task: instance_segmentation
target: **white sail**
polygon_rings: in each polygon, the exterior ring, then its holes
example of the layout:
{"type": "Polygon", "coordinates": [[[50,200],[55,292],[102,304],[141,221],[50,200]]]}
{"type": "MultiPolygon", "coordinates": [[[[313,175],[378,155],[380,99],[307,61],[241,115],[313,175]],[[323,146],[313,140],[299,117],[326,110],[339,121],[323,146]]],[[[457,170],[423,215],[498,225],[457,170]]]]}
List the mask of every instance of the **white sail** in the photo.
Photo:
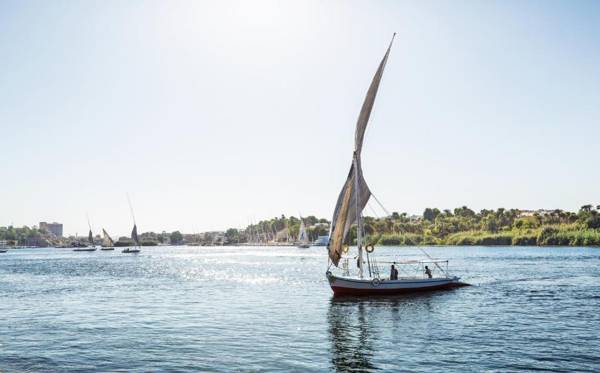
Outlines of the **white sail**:
{"type": "Polygon", "coordinates": [[[308,244],[309,241],[304,222],[301,217],[301,222],[299,230],[298,239],[299,243],[304,244],[308,244]]]}
{"type": "Polygon", "coordinates": [[[390,51],[394,37],[393,38],[374,76],[365,98],[356,124],[353,160],[348,176],[341,191],[337,201],[332,220],[330,239],[328,246],[329,256],[333,264],[337,266],[340,258],[344,241],[352,224],[357,223],[357,217],[362,211],[370,198],[371,193],[363,177],[361,166],[361,153],[365,131],[369,120],[383,73],[390,51]]]}

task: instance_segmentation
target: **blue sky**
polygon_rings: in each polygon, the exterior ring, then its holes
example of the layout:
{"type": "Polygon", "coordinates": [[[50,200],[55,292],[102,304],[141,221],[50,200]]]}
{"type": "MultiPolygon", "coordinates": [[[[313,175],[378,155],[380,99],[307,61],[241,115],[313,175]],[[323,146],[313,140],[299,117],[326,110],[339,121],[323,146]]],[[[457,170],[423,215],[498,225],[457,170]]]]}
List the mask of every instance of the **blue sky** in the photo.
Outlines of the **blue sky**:
{"type": "Polygon", "coordinates": [[[3,166],[0,185],[0,224],[31,225],[44,220],[64,222],[66,233],[85,233],[87,211],[94,227],[125,235],[131,227],[126,195],[129,191],[141,231],[180,230],[187,232],[222,229],[281,214],[330,216],[350,164],[355,120],[371,78],[393,32],[398,32],[368,130],[363,153],[364,174],[371,189],[389,210],[419,213],[426,207],[453,208],[464,204],[473,208],[560,208],[574,210],[584,203],[599,203],[598,143],[600,138],[600,5],[593,1],[390,1],[373,2],[207,1],[0,1],[0,153],[3,166]]]}

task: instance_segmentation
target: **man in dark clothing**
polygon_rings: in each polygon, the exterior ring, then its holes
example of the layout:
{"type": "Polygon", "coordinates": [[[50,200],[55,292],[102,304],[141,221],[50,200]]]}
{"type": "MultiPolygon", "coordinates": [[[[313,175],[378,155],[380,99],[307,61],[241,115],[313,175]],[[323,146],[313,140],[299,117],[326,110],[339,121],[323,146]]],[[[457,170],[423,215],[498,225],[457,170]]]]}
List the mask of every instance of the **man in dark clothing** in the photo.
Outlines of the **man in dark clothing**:
{"type": "Polygon", "coordinates": [[[390,280],[397,280],[398,278],[398,272],[394,265],[392,263],[390,274],[390,280]]]}
{"type": "Polygon", "coordinates": [[[432,273],[430,269],[429,270],[428,266],[425,266],[425,274],[429,277],[427,278],[432,278],[432,273]]]}

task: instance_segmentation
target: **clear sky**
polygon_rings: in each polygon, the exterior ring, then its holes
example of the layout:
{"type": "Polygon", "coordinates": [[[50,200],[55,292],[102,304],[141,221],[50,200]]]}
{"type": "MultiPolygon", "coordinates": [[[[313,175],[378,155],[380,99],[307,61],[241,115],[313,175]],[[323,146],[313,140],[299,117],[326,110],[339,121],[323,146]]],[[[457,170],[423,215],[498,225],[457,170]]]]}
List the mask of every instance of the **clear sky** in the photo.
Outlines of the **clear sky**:
{"type": "Polygon", "coordinates": [[[573,210],[586,203],[600,203],[600,2],[594,1],[213,1],[0,1],[0,225],[34,225],[41,221],[63,221],[67,234],[87,232],[86,211],[96,231],[103,227],[115,235],[126,234],[132,225],[125,193],[130,193],[140,230],[197,232],[245,225],[251,220],[301,213],[331,218],[335,201],[350,166],[355,121],[368,86],[393,32],[398,32],[365,140],[362,165],[369,187],[390,211],[421,213],[425,207],[452,208],[463,205],[475,208],[559,208],[573,210]]]}

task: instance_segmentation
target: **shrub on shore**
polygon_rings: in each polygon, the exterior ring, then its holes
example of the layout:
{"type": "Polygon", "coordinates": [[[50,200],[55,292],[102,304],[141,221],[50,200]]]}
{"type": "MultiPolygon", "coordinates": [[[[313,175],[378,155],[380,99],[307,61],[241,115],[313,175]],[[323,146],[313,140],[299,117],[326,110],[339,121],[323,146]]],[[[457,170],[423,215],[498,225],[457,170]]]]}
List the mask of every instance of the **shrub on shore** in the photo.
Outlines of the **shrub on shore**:
{"type": "Polygon", "coordinates": [[[527,233],[523,234],[518,234],[512,237],[512,245],[517,246],[533,246],[537,245],[537,234],[531,233],[527,234],[527,233]]]}
{"type": "Polygon", "coordinates": [[[512,230],[499,233],[488,233],[480,231],[473,231],[453,233],[442,239],[429,235],[424,235],[412,233],[398,234],[384,234],[371,241],[383,246],[439,245],[470,246],[480,245],[485,246],[536,246],[600,246],[600,231],[593,229],[582,229],[576,226],[556,227],[547,226],[538,229],[512,230]]]}
{"type": "Polygon", "coordinates": [[[446,244],[451,245],[511,245],[513,238],[512,231],[497,234],[477,232],[463,232],[454,234],[449,236],[446,241],[446,244]]]}
{"type": "Polygon", "coordinates": [[[544,246],[600,246],[600,233],[598,230],[588,229],[559,229],[551,227],[544,227],[540,232],[537,239],[537,244],[544,246]]]}
{"type": "Polygon", "coordinates": [[[507,246],[512,244],[513,235],[510,232],[509,233],[495,234],[483,235],[477,240],[476,245],[492,245],[507,246]]]}
{"type": "Polygon", "coordinates": [[[441,240],[431,235],[426,234],[408,233],[401,234],[386,234],[380,235],[376,237],[371,236],[367,238],[367,242],[385,246],[399,246],[430,245],[439,245],[443,243],[441,240]]]}
{"type": "Polygon", "coordinates": [[[459,233],[452,234],[446,239],[445,243],[449,245],[454,245],[467,246],[476,245],[477,237],[480,234],[477,232],[461,232],[459,233]]]}

